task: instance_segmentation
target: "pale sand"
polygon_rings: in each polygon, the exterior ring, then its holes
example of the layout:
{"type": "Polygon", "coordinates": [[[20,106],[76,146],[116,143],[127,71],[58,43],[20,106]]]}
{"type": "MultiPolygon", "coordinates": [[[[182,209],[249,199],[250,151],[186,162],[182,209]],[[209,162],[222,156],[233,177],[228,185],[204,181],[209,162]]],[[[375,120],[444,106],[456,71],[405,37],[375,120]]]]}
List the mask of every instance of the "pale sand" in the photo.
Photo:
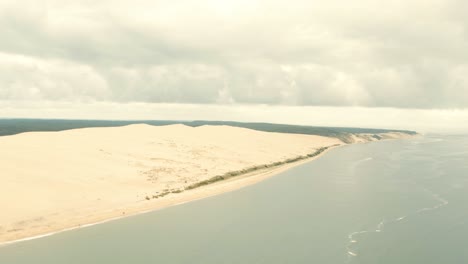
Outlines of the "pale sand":
{"type": "MultiPolygon", "coordinates": [[[[304,160],[274,168],[261,170],[199,188],[150,200],[145,199],[169,190],[178,190],[197,182],[230,172],[312,153],[321,147],[344,144],[339,139],[319,136],[262,132],[242,128],[223,126],[205,126],[194,128],[182,125],[159,126],[139,125],[130,125],[125,127],[77,129],[59,132],[33,132],[0,138],[0,242],[13,241],[82,226],[178,204],[230,191],[262,180],[288,168],[309,160],[304,160]]],[[[360,141],[369,141],[370,139],[356,138],[360,141]]]]}

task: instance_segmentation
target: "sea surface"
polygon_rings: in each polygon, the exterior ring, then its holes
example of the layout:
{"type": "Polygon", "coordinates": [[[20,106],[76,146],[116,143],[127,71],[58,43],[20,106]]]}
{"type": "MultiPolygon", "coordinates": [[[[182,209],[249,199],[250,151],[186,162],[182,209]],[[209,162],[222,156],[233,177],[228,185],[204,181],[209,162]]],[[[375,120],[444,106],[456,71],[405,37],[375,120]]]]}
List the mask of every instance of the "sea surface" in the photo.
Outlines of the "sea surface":
{"type": "Polygon", "coordinates": [[[219,264],[224,263],[255,263],[280,264],[291,263],[344,264],[462,264],[468,262],[468,137],[431,135],[408,140],[398,140],[348,146],[333,150],[319,159],[294,168],[258,184],[225,194],[157,211],[38,239],[0,247],[0,264],[27,264],[36,263],[53,264],[160,263],[164,264],[181,263],[219,264]]]}

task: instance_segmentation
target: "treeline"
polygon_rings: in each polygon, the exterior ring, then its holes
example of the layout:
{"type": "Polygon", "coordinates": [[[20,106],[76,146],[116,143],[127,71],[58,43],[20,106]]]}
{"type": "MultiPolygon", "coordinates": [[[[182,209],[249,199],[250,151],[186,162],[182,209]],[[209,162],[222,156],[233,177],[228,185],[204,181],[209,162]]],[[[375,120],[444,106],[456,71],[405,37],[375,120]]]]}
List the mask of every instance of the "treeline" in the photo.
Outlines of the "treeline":
{"type": "Polygon", "coordinates": [[[186,190],[191,190],[225,180],[231,179],[231,178],[243,175],[257,171],[277,167],[286,164],[291,163],[310,158],[314,157],[319,155],[331,147],[337,146],[338,145],[334,145],[327,147],[322,147],[313,152],[306,155],[300,156],[294,157],[296,158],[291,158],[281,161],[274,162],[269,164],[259,165],[243,169],[238,171],[234,171],[228,172],[222,175],[215,176],[209,179],[198,182],[185,187],[186,188],[181,189],[163,190],[162,193],[150,196],[145,196],[146,200],[156,199],[161,198],[172,193],[180,193],[186,190]]]}
{"type": "Polygon", "coordinates": [[[71,129],[93,127],[112,127],[123,126],[133,124],[145,124],[157,126],[176,124],[183,124],[188,126],[195,127],[206,125],[223,125],[246,128],[266,132],[274,132],[300,134],[316,135],[334,137],[344,140],[351,134],[357,133],[376,134],[391,132],[400,132],[410,134],[417,134],[413,131],[403,130],[373,129],[369,128],[324,127],[279,124],[263,123],[247,123],[227,121],[183,121],[161,120],[73,120],[51,119],[0,119],[0,136],[5,135],[11,135],[25,132],[38,131],[59,131],[71,129]]]}
{"type": "Polygon", "coordinates": [[[214,183],[232,178],[238,176],[243,175],[260,170],[277,167],[289,163],[291,163],[306,159],[317,156],[329,148],[330,147],[321,147],[314,152],[303,156],[299,156],[294,158],[287,159],[283,161],[274,162],[269,164],[259,165],[236,171],[229,172],[222,175],[215,176],[209,179],[198,182],[189,186],[185,187],[185,190],[189,190],[214,183]]]}

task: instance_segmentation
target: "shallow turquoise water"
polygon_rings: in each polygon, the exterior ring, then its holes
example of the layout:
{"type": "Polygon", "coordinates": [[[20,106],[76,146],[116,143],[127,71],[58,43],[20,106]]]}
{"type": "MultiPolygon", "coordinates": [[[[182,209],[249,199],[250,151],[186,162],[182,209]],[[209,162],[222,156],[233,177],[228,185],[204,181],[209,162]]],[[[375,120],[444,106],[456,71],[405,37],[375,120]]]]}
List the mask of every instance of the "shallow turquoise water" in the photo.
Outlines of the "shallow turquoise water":
{"type": "Polygon", "coordinates": [[[16,264],[35,263],[97,263],[267,263],[310,263],[435,264],[446,263],[451,264],[468,263],[468,253],[465,240],[468,234],[468,137],[450,136],[428,136],[423,138],[349,146],[334,150],[316,161],[300,166],[253,186],[214,197],[142,215],[0,248],[0,263],[16,264]]]}

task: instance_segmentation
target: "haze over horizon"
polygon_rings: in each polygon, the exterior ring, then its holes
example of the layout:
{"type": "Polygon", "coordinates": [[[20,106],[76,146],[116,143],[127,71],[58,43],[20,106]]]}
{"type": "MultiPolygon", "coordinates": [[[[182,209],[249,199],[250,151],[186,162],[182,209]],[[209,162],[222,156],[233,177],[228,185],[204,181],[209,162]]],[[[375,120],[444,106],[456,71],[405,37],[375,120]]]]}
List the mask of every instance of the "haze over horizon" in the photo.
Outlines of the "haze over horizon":
{"type": "Polygon", "coordinates": [[[425,132],[442,132],[459,133],[468,131],[468,69],[466,48],[468,43],[468,19],[465,14],[468,4],[462,0],[364,1],[220,1],[209,0],[193,1],[67,1],[37,1],[33,2],[2,0],[0,4],[0,73],[0,117],[119,119],[158,119],[258,121],[310,125],[380,127],[419,130],[425,132]]]}

